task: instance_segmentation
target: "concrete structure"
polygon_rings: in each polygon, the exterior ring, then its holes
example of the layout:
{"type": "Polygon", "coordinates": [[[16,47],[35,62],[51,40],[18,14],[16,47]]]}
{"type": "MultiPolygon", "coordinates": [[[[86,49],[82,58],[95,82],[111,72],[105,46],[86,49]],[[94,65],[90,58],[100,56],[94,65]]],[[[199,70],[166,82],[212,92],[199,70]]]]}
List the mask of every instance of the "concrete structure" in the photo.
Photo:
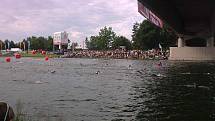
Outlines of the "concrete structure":
{"type": "Polygon", "coordinates": [[[171,48],[170,51],[170,59],[173,60],[215,60],[214,37],[215,39],[215,0],[138,0],[140,5],[141,4],[147,8],[155,15],[165,23],[169,25],[175,30],[179,37],[178,42],[178,48],[171,48]],[[193,38],[203,38],[208,41],[206,42],[208,46],[199,48],[200,47],[186,47],[186,40],[192,39],[193,38]]]}
{"type": "Polygon", "coordinates": [[[184,47],[186,43],[185,42],[180,36],[178,39],[178,47],[184,47]]]}
{"type": "Polygon", "coordinates": [[[64,31],[65,32],[55,32],[53,35],[53,45],[56,46],[56,44],[59,48],[59,50],[61,50],[63,45],[67,46],[68,44],[68,33],[64,31]]]}
{"type": "Polygon", "coordinates": [[[180,47],[182,48],[175,47],[171,47],[170,50],[170,55],[169,59],[172,60],[215,60],[215,48],[213,47],[180,47]]]}

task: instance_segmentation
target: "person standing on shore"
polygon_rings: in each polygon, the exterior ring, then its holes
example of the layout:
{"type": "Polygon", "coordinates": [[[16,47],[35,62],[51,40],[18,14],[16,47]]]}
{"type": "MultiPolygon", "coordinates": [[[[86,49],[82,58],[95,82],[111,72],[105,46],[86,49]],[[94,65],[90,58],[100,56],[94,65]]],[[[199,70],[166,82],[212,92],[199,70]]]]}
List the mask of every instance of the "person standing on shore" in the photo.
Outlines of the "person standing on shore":
{"type": "Polygon", "coordinates": [[[0,121],[13,121],[15,117],[15,115],[12,108],[6,103],[4,102],[0,102],[0,121]]]}

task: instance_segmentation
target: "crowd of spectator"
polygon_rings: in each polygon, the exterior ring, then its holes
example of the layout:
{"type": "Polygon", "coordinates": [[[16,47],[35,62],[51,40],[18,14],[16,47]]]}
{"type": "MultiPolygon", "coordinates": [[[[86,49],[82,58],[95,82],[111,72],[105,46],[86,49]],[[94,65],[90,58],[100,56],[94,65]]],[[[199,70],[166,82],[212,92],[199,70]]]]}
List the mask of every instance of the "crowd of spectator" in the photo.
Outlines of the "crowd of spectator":
{"type": "Polygon", "coordinates": [[[162,51],[159,49],[156,50],[156,49],[146,51],[138,50],[130,50],[128,51],[120,49],[115,49],[117,50],[100,51],[92,50],[85,50],[77,51],[70,53],[68,53],[61,57],[72,58],[105,58],[122,59],[160,59],[158,60],[168,59],[169,55],[169,51],[162,51]]]}

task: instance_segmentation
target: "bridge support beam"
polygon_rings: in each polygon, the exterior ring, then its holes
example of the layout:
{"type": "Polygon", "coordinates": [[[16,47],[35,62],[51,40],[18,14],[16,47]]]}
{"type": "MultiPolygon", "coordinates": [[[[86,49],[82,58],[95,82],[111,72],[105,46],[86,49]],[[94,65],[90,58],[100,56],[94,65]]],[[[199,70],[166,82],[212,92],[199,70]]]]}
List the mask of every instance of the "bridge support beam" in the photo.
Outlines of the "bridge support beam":
{"type": "Polygon", "coordinates": [[[62,48],[62,45],[60,43],[59,45],[59,50],[63,49],[62,48]]]}
{"type": "Polygon", "coordinates": [[[175,47],[171,47],[170,50],[170,55],[169,60],[199,60],[204,61],[211,60],[215,60],[215,47],[180,47],[182,48],[175,47]]]}
{"type": "Polygon", "coordinates": [[[184,24],[182,19],[179,13],[178,12],[177,8],[175,7],[172,1],[173,0],[137,0],[140,2],[146,7],[149,9],[161,19],[165,22],[166,22],[172,27],[179,33],[183,33],[184,29],[184,24]]]}
{"type": "Polygon", "coordinates": [[[185,40],[183,40],[180,36],[178,39],[178,47],[184,47],[185,45],[185,40]]]}
{"type": "Polygon", "coordinates": [[[178,47],[171,47],[170,50],[170,55],[169,60],[203,60],[201,61],[208,60],[215,60],[215,55],[214,51],[215,53],[214,41],[214,37],[212,37],[207,40],[207,47],[186,47],[185,44],[185,40],[181,38],[178,38],[178,47]]]}
{"type": "Polygon", "coordinates": [[[208,39],[207,42],[207,47],[214,47],[214,37],[212,37],[208,39]]]}

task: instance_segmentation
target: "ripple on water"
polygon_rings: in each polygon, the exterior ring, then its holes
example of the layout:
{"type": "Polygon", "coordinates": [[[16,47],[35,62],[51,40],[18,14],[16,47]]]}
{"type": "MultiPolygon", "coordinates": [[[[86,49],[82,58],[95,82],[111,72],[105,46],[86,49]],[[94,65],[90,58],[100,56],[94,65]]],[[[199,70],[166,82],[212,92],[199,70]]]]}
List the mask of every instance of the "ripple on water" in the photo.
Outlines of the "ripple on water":
{"type": "Polygon", "coordinates": [[[166,61],[161,62],[166,68],[158,68],[154,66],[158,61],[117,60],[87,59],[51,59],[48,63],[42,60],[28,59],[23,58],[13,64],[3,63],[0,57],[0,78],[0,96],[0,100],[7,100],[15,108],[16,100],[20,99],[24,104],[24,108],[28,116],[38,119],[45,120],[49,117],[54,120],[58,120],[62,117],[64,121],[70,121],[72,120],[79,121],[83,120],[88,121],[159,121],[209,121],[214,120],[214,116],[215,112],[213,108],[214,107],[215,87],[215,63],[174,62],[166,61]],[[102,73],[95,74],[98,70],[102,73]]]}

